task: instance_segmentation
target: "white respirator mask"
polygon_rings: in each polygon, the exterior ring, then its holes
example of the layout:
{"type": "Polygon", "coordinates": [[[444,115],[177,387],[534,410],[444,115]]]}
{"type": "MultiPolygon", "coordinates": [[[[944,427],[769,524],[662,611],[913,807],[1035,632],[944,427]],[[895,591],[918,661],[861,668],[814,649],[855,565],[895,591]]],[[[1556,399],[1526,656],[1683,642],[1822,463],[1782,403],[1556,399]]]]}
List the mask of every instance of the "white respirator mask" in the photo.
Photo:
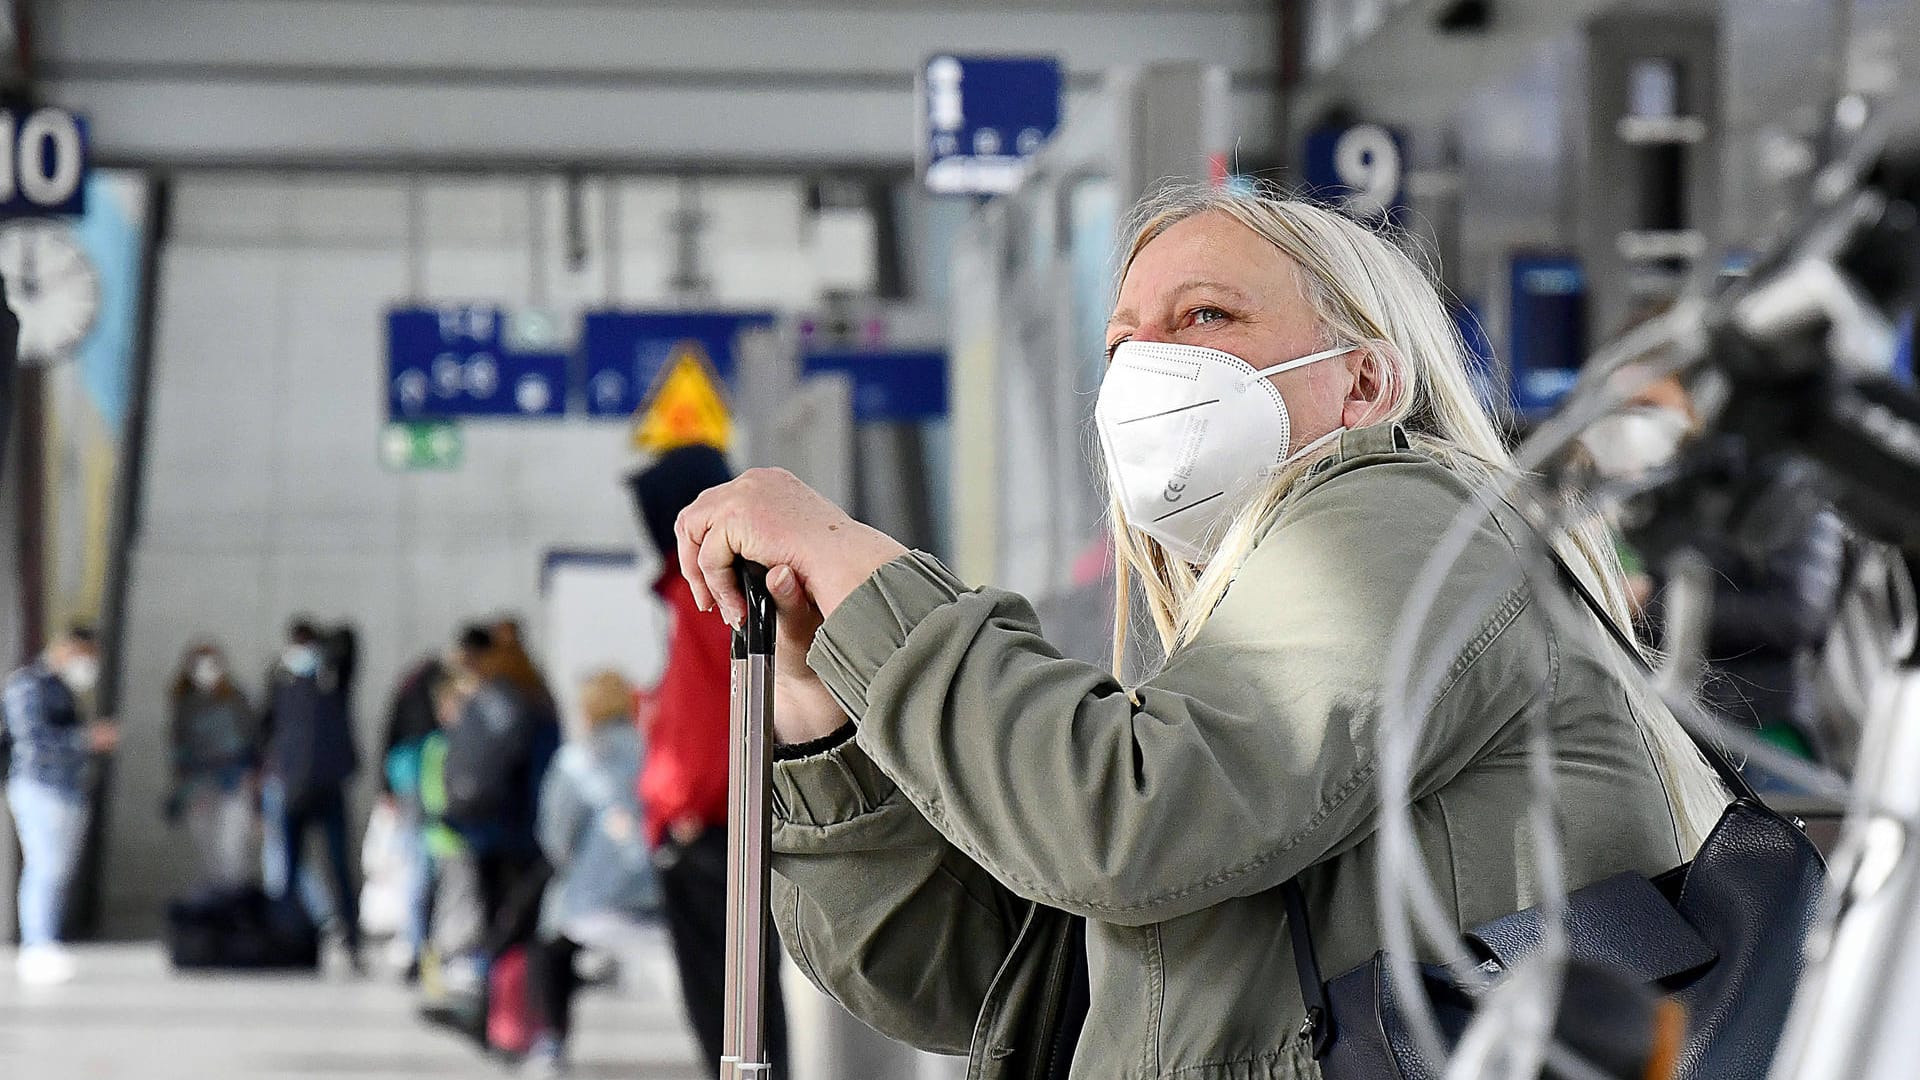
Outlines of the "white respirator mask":
{"type": "Polygon", "coordinates": [[[95,658],[90,656],[79,656],[67,662],[60,674],[61,678],[73,692],[85,695],[97,687],[100,671],[99,661],[95,658]]]}
{"type": "Polygon", "coordinates": [[[1358,346],[1344,345],[1260,369],[1231,354],[1210,348],[1167,343],[1125,341],[1116,348],[1101,385],[1095,417],[1109,472],[1119,493],[1126,524],[1154,538],[1177,557],[1198,564],[1209,558],[1222,530],[1276,471],[1291,461],[1337,438],[1345,428],[1336,428],[1290,455],[1291,421],[1285,401],[1268,377],[1354,351],[1358,346]]]}
{"type": "Polygon", "coordinates": [[[1689,416],[1679,410],[1663,407],[1640,407],[1613,414],[1596,421],[1585,431],[1580,440],[1593,459],[1596,470],[1603,477],[1614,479],[1635,479],[1672,460],[1690,426],[1689,416]]]}

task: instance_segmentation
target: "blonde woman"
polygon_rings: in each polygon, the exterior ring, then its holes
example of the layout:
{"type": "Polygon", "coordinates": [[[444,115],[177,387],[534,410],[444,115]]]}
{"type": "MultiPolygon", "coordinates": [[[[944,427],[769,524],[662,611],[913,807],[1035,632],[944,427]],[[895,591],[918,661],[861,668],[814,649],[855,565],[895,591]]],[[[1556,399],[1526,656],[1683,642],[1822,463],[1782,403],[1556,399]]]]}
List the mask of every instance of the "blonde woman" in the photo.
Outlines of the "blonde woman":
{"type": "MultiPolygon", "coordinates": [[[[1376,898],[1375,755],[1386,647],[1422,562],[1482,481],[1512,467],[1466,378],[1459,339],[1432,285],[1400,250],[1343,218],[1302,202],[1185,188],[1144,205],[1123,268],[1096,417],[1113,493],[1124,636],[1129,582],[1137,582],[1168,659],[1131,691],[1107,670],[1059,657],[1021,596],[963,584],[935,560],[854,521],[782,472],[759,470],[702,497],[678,521],[680,557],[698,599],[737,621],[743,606],[726,570],[737,555],[764,563],[782,616],[773,910],[791,955],[818,984],[882,1032],[932,1050],[973,1054],[978,1076],[1218,1080],[1314,1076],[1279,885],[1299,879],[1323,971],[1340,973],[1382,948],[1376,898]]],[[[1543,604],[1517,570],[1523,522],[1504,512],[1485,518],[1439,595],[1418,663],[1446,674],[1414,752],[1412,830],[1451,914],[1463,928],[1536,902],[1524,725],[1537,708],[1553,725],[1569,887],[1627,870],[1658,874],[1690,855],[1725,798],[1670,715],[1628,697],[1618,666],[1572,606],[1543,604]],[[1473,609],[1471,635],[1447,632],[1473,609]]],[[[1622,576],[1605,545],[1578,534],[1565,547],[1624,622],[1622,576]]]]}

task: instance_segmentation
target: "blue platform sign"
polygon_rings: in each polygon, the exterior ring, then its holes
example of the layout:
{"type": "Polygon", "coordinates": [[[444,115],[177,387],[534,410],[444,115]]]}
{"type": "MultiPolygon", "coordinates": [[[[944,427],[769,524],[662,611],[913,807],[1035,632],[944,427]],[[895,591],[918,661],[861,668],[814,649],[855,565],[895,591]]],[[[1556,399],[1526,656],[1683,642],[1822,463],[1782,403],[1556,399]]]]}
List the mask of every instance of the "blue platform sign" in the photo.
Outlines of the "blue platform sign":
{"type": "Polygon", "coordinates": [[[1557,253],[1517,253],[1510,258],[1509,301],[1509,358],[1515,406],[1524,413],[1536,415],[1554,408],[1577,381],[1585,354],[1586,284],[1582,267],[1572,255],[1557,253]]]}
{"type": "Polygon", "coordinates": [[[840,372],[851,376],[854,419],[859,422],[911,422],[946,416],[948,409],[947,356],[939,350],[889,350],[809,353],[803,360],[804,373],[840,372]]]}
{"type": "Polygon", "coordinates": [[[1405,181],[1407,168],[1406,139],[1400,130],[1370,122],[1341,127],[1322,127],[1307,134],[1302,171],[1309,195],[1358,219],[1371,222],[1387,220],[1404,225],[1407,212],[1405,181]]]}
{"type": "Polygon", "coordinates": [[[22,217],[84,214],[90,158],[86,119],[67,110],[52,106],[28,110],[0,108],[0,219],[22,217]]]}
{"type": "Polygon", "coordinates": [[[570,357],[564,353],[509,351],[504,332],[506,312],[494,305],[453,305],[435,308],[397,308],[388,312],[388,417],[397,421],[475,417],[551,418],[566,414],[570,357]]]}
{"type": "Polygon", "coordinates": [[[733,383],[739,364],[743,333],[772,331],[777,317],[771,312],[679,312],[593,311],[584,315],[581,342],[585,363],[585,400],[589,416],[626,419],[644,405],[663,373],[683,351],[694,350],[728,386],[733,383]]]}
{"type": "Polygon", "coordinates": [[[928,190],[940,194],[1000,195],[1014,190],[1025,175],[1031,159],[1059,127],[1063,76],[1058,59],[1049,57],[969,57],[942,54],[929,58],[920,75],[920,162],[923,181],[928,190]]]}

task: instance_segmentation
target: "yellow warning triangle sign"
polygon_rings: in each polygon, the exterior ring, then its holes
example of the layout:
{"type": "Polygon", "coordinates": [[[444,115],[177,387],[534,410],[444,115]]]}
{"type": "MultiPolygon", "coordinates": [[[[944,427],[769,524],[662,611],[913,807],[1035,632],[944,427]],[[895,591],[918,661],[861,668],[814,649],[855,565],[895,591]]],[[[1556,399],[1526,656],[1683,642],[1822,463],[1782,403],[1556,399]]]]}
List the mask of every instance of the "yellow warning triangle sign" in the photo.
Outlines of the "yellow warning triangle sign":
{"type": "Polygon", "coordinates": [[[636,448],[658,454],[684,446],[702,444],[728,450],[731,437],[731,419],[715,375],[699,343],[690,341],[677,345],[650,402],[639,412],[631,440],[636,448]]]}

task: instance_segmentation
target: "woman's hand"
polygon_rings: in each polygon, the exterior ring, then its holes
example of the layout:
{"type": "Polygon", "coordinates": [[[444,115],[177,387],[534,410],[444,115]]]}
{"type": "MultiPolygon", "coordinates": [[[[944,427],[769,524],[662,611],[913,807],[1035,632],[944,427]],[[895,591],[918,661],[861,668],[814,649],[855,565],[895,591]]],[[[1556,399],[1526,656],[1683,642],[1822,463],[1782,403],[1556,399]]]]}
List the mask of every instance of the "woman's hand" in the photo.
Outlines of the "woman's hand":
{"type": "Polygon", "coordinates": [[[850,719],[805,660],[823,616],[801,586],[798,576],[788,566],[776,566],[769,571],[766,584],[778,612],[774,658],[775,684],[774,728],[776,740],[782,744],[796,744],[822,738],[836,731],[850,719]]]}
{"type": "Polygon", "coordinates": [[[783,469],[754,469],[728,483],[707,490],[677,516],[678,560],[698,606],[705,611],[717,606],[728,624],[738,628],[747,610],[734,575],[734,563],[742,557],[770,568],[785,567],[796,577],[800,589],[824,618],[871,574],[907,550],[885,534],[859,523],[783,469]]]}

